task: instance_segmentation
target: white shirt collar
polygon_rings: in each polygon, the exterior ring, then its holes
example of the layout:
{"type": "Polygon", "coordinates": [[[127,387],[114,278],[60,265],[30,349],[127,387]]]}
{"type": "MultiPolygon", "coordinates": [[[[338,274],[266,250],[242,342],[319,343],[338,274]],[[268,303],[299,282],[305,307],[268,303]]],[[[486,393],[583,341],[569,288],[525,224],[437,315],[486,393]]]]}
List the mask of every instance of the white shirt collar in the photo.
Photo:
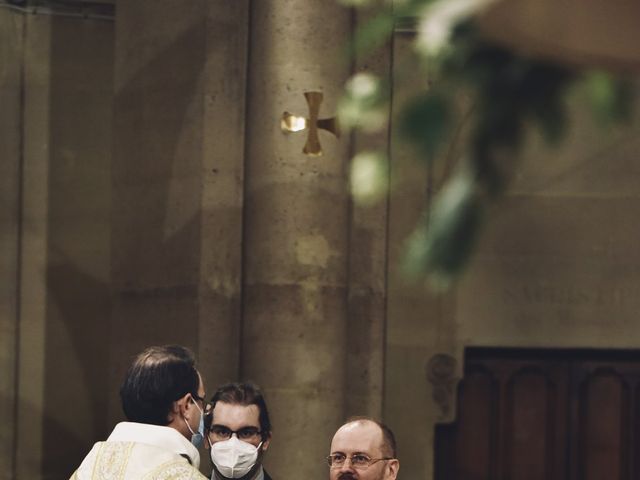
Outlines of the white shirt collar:
{"type": "Polygon", "coordinates": [[[117,424],[107,441],[137,442],[155,446],[175,453],[181,455],[185,455],[190,459],[191,463],[195,468],[199,468],[200,456],[198,451],[193,444],[174,428],[163,426],[131,422],[122,422],[117,424]]]}
{"type": "Polygon", "coordinates": [[[262,465],[257,473],[257,474],[254,478],[254,480],[264,480],[264,471],[262,465]]]}

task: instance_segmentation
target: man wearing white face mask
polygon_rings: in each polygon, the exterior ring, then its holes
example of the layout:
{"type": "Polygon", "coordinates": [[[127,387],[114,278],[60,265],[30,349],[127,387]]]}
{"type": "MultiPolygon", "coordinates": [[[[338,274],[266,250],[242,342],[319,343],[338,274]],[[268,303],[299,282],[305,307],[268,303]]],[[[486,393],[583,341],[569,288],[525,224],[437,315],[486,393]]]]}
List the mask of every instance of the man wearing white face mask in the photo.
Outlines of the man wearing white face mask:
{"type": "Polygon", "coordinates": [[[271,426],[265,401],[260,389],[251,383],[232,383],[221,386],[213,396],[206,420],[207,440],[206,445],[210,450],[213,467],[211,480],[239,479],[244,480],[272,480],[262,466],[263,457],[268,448],[271,438],[271,426]]]}
{"type": "Polygon", "coordinates": [[[120,392],[124,413],[129,421],[119,423],[106,441],[96,443],[70,480],[153,480],[169,478],[179,480],[207,480],[198,470],[200,459],[197,447],[202,444],[204,431],[205,392],[201,377],[195,366],[195,361],[191,352],[184,347],[174,345],[161,347],[150,347],[137,356],[127,373],[120,392]]]}

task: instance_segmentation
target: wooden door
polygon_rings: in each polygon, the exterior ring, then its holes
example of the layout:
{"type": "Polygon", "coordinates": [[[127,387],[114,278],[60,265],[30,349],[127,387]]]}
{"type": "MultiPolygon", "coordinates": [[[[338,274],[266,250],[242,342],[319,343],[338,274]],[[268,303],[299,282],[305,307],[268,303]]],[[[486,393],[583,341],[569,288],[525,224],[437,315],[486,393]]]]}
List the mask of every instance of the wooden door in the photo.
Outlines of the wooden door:
{"type": "Polygon", "coordinates": [[[437,480],[623,480],[640,479],[638,433],[640,429],[639,404],[640,374],[640,353],[618,352],[470,349],[465,360],[465,375],[459,386],[457,422],[453,424],[439,426],[436,431],[436,455],[435,476],[437,480]]]}

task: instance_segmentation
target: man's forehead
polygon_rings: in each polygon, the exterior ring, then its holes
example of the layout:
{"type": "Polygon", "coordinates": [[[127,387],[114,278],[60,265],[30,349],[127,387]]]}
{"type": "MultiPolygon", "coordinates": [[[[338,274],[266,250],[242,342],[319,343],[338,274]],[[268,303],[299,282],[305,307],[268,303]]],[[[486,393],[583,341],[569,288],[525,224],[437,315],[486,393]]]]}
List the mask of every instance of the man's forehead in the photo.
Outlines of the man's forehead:
{"type": "Polygon", "coordinates": [[[342,426],[336,433],[333,438],[331,445],[331,452],[356,453],[366,453],[370,455],[376,455],[381,452],[382,438],[382,433],[380,427],[373,422],[369,421],[361,421],[359,420],[342,426]]]}
{"type": "Polygon", "coordinates": [[[233,429],[241,428],[245,426],[254,426],[259,427],[259,410],[258,406],[254,404],[250,405],[234,404],[223,402],[216,402],[213,412],[213,423],[226,426],[233,429]]]}

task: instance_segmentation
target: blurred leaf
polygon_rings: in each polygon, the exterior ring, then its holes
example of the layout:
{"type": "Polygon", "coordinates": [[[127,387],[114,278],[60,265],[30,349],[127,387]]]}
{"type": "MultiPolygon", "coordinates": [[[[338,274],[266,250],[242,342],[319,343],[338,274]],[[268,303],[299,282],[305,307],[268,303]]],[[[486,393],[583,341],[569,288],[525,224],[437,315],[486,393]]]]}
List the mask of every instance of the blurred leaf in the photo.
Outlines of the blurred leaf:
{"type": "Polygon", "coordinates": [[[388,111],[386,107],[386,96],[383,92],[380,80],[375,76],[369,73],[357,73],[346,83],[344,96],[339,100],[337,111],[340,124],[344,129],[358,128],[366,132],[374,132],[380,130],[386,125],[388,118],[388,111]]]}
{"type": "MultiPolygon", "coordinates": [[[[408,240],[405,262],[405,270],[442,286],[448,285],[467,263],[479,231],[486,204],[497,199],[506,191],[525,138],[526,126],[532,124],[538,128],[547,142],[557,144],[565,137],[570,120],[565,102],[567,92],[583,72],[572,67],[528,57],[487,40],[477,28],[474,16],[482,8],[497,0],[393,0],[394,15],[399,19],[410,19],[410,26],[419,29],[414,46],[436,86],[423,94],[415,96],[400,110],[397,124],[402,138],[415,145],[431,162],[442,149],[455,129],[459,103],[453,101],[463,98],[472,108],[464,133],[470,170],[465,174],[458,172],[444,186],[408,240]]],[[[632,84],[604,72],[593,72],[582,79],[596,117],[607,123],[630,118],[634,89],[632,84]]],[[[339,115],[345,125],[371,129],[380,128],[387,114],[388,100],[370,78],[362,77],[351,85],[339,107],[339,115]]],[[[387,158],[370,152],[354,158],[351,173],[352,191],[357,202],[372,201],[389,187],[387,158]]],[[[382,13],[372,19],[356,35],[351,51],[361,59],[388,41],[394,30],[394,16],[390,13],[382,13]]],[[[410,75],[417,76],[414,63],[407,69],[395,70],[408,70],[410,75]]],[[[363,0],[342,0],[351,4],[368,3],[363,0]]]]}
{"type": "Polygon", "coordinates": [[[414,99],[402,110],[399,122],[400,133],[408,140],[412,142],[425,152],[429,160],[432,160],[438,149],[447,137],[450,131],[452,120],[450,101],[445,95],[432,92],[414,99]]]}
{"type": "Polygon", "coordinates": [[[457,45],[455,50],[451,52],[450,57],[445,63],[449,72],[464,81],[480,90],[492,88],[501,91],[501,86],[506,85],[508,79],[514,75],[507,75],[506,71],[512,65],[513,54],[503,48],[478,40],[475,31],[470,26],[460,30],[465,37],[460,41],[461,45],[457,45]]]}
{"type": "Polygon", "coordinates": [[[485,97],[478,100],[480,104],[476,107],[474,127],[469,147],[472,159],[478,158],[484,161],[491,160],[493,155],[497,151],[507,149],[517,153],[523,139],[523,116],[514,105],[515,100],[511,100],[498,97],[485,97]],[[489,98],[496,98],[492,103],[489,98]]]}
{"type": "Polygon", "coordinates": [[[558,145],[565,136],[568,122],[567,114],[561,98],[556,98],[547,102],[539,104],[534,109],[532,113],[533,118],[540,130],[544,138],[549,144],[558,145]]]}
{"type": "Polygon", "coordinates": [[[634,108],[636,97],[636,90],[631,80],[625,79],[616,79],[616,89],[613,113],[614,111],[614,121],[625,122],[631,122],[634,112],[634,108]]]}
{"type": "Polygon", "coordinates": [[[418,52],[429,58],[441,55],[452,39],[457,25],[495,1],[496,0],[436,0],[429,3],[425,8],[421,9],[416,46],[418,52]]]}
{"type": "Polygon", "coordinates": [[[633,101],[633,89],[630,83],[624,80],[615,77],[607,72],[599,71],[592,71],[587,74],[585,78],[585,84],[589,100],[595,117],[604,124],[609,124],[614,121],[630,120],[633,101]]]}
{"type": "Polygon", "coordinates": [[[394,0],[394,7],[395,11],[404,15],[416,15],[418,11],[422,9],[426,5],[432,3],[437,0],[394,0]]]}
{"type": "Polygon", "coordinates": [[[464,174],[457,174],[442,190],[435,199],[428,220],[419,224],[409,239],[405,262],[405,269],[411,276],[425,275],[433,282],[445,287],[457,276],[467,263],[475,243],[485,208],[471,178],[464,174]]]}
{"type": "Polygon", "coordinates": [[[356,31],[351,47],[351,55],[355,57],[365,57],[373,52],[389,41],[394,28],[395,19],[394,14],[385,12],[379,14],[371,19],[362,27],[356,31]]]}
{"type": "Polygon", "coordinates": [[[495,198],[504,193],[507,186],[507,179],[504,174],[499,163],[496,158],[497,154],[491,149],[480,149],[470,154],[470,164],[477,178],[478,186],[492,198],[495,198]]]}
{"type": "Polygon", "coordinates": [[[516,94],[523,99],[523,105],[527,105],[534,108],[538,106],[542,103],[558,101],[564,94],[569,84],[576,78],[573,70],[549,63],[545,62],[533,62],[528,59],[525,74],[520,82],[517,86],[516,94]]]}
{"type": "Polygon", "coordinates": [[[360,152],[352,159],[350,175],[350,184],[352,194],[356,203],[363,205],[368,205],[374,203],[387,194],[389,177],[388,174],[389,170],[387,156],[379,152],[360,152]]]}
{"type": "Polygon", "coordinates": [[[600,71],[589,72],[585,78],[585,83],[593,111],[598,118],[603,119],[608,118],[614,103],[615,93],[615,88],[613,79],[608,73],[600,71]]]}
{"type": "Polygon", "coordinates": [[[370,5],[375,0],[337,0],[338,2],[339,3],[345,6],[359,8],[370,5]]]}

